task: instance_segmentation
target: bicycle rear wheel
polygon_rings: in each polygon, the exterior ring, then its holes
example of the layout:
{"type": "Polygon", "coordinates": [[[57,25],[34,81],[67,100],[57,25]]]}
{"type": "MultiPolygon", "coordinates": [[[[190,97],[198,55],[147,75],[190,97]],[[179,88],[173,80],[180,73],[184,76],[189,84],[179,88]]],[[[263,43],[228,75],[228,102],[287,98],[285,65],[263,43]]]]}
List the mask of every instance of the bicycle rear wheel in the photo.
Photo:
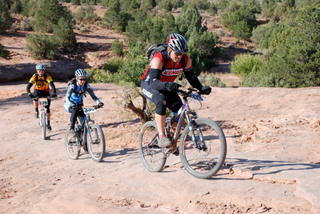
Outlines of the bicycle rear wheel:
{"type": "Polygon", "coordinates": [[[42,111],[40,115],[40,126],[42,131],[40,132],[42,132],[42,136],[45,141],[46,137],[46,116],[45,112],[42,111]]]}
{"type": "Polygon", "coordinates": [[[99,162],[104,158],[105,152],[105,140],[103,132],[100,126],[96,124],[93,123],[88,125],[87,136],[87,141],[88,151],[94,161],[99,162]]]}
{"type": "Polygon", "coordinates": [[[78,135],[72,135],[70,134],[68,128],[65,134],[65,144],[67,152],[69,156],[72,160],[77,160],[80,155],[81,147],[80,143],[80,139],[78,135]]]}
{"type": "Polygon", "coordinates": [[[217,123],[211,120],[206,118],[196,119],[195,122],[199,127],[203,136],[203,142],[199,138],[199,133],[196,129],[194,130],[197,140],[202,148],[195,148],[190,131],[187,127],[182,134],[181,138],[181,142],[179,147],[180,157],[183,165],[188,172],[192,175],[198,178],[208,178],[217,173],[220,169],[225,161],[227,150],[226,138],[222,130],[217,123]]]}
{"type": "Polygon", "coordinates": [[[139,133],[138,141],[139,155],[145,167],[151,172],[158,172],[162,171],[166,162],[166,154],[165,154],[163,149],[159,147],[158,146],[158,133],[156,123],[152,121],[149,121],[144,124],[143,124],[139,133]]]}

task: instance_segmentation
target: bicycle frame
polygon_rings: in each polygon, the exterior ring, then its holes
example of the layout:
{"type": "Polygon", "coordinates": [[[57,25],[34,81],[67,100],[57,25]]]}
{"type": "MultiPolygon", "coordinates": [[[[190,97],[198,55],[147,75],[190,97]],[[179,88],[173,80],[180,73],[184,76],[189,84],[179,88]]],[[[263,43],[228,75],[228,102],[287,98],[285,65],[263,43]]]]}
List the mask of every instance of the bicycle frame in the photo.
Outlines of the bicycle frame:
{"type": "MultiPolygon", "coordinates": [[[[187,120],[187,126],[189,129],[191,133],[192,140],[194,143],[195,148],[199,148],[198,142],[194,132],[194,127],[196,124],[194,123],[194,119],[197,119],[197,115],[196,112],[192,111],[191,110],[189,106],[188,97],[190,97],[196,100],[201,101],[203,100],[201,96],[196,94],[192,94],[192,93],[188,96],[186,96],[185,92],[181,91],[179,91],[183,94],[178,94],[183,97],[182,98],[182,102],[183,104],[176,115],[172,118],[168,118],[168,122],[170,123],[171,127],[174,122],[178,120],[176,128],[172,138],[173,143],[176,144],[177,141],[181,132],[182,127],[185,119],[187,120]]],[[[200,142],[203,142],[204,139],[201,132],[200,128],[196,126],[196,128],[199,134],[198,134],[200,142]]],[[[206,148],[201,148],[204,149],[206,148]]]]}
{"type": "Polygon", "coordinates": [[[90,117],[90,113],[95,112],[93,111],[92,110],[87,112],[84,107],[83,110],[85,114],[85,116],[82,121],[78,121],[77,119],[77,122],[80,122],[81,125],[77,124],[79,125],[78,129],[81,129],[76,131],[80,131],[80,135],[81,143],[82,145],[87,143],[87,134],[88,132],[90,137],[91,136],[90,133],[90,129],[88,127],[88,122],[93,122],[94,124],[94,122],[90,117]]]}
{"type": "Polygon", "coordinates": [[[48,98],[38,98],[39,111],[39,115],[40,123],[39,123],[42,128],[43,126],[44,125],[48,125],[48,119],[47,110],[46,106],[48,105],[48,99],[50,98],[46,97],[48,98]],[[44,114],[45,116],[45,120],[46,124],[42,124],[42,112],[46,113],[44,114]]]}

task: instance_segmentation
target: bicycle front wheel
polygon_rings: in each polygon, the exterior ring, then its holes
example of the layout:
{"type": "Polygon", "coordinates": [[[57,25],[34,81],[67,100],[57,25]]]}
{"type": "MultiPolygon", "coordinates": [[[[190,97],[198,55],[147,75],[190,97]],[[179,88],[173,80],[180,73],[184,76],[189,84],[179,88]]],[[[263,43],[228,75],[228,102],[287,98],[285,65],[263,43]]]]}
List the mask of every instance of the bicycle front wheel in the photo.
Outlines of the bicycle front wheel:
{"type": "Polygon", "coordinates": [[[187,127],[182,134],[181,138],[181,142],[179,147],[180,157],[183,165],[188,172],[192,175],[198,178],[208,178],[217,173],[220,169],[225,161],[227,150],[226,138],[222,130],[217,123],[211,120],[206,118],[196,119],[195,122],[200,129],[194,128],[195,137],[197,142],[197,149],[192,137],[190,131],[187,127]],[[202,135],[203,139],[200,139],[202,135]]]}
{"type": "Polygon", "coordinates": [[[87,136],[87,143],[88,151],[94,161],[99,162],[101,162],[104,157],[105,153],[105,140],[103,132],[100,126],[96,124],[90,124],[88,125],[87,136]]]}
{"type": "Polygon", "coordinates": [[[78,135],[74,135],[70,134],[68,129],[67,128],[65,135],[65,144],[67,152],[69,156],[72,160],[77,160],[80,155],[81,147],[80,143],[80,139],[78,135]]]}
{"type": "Polygon", "coordinates": [[[143,124],[139,133],[138,141],[139,155],[142,160],[143,163],[147,170],[151,172],[158,172],[162,171],[166,162],[166,155],[163,150],[163,149],[158,146],[158,133],[156,123],[152,121],[149,121],[144,124],[143,124]]]}
{"type": "Polygon", "coordinates": [[[46,137],[46,116],[45,112],[41,112],[40,117],[40,126],[42,131],[40,132],[42,132],[42,136],[45,141],[46,137]]]}

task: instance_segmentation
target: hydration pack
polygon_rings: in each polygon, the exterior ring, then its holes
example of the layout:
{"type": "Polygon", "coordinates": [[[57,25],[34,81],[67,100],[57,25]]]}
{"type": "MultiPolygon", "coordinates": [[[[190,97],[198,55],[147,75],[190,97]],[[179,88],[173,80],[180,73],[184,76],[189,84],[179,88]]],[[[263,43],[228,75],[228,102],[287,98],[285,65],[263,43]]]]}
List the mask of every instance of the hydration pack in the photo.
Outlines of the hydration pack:
{"type": "MultiPolygon", "coordinates": [[[[163,43],[157,43],[159,44],[154,44],[149,47],[146,52],[146,56],[149,61],[151,61],[151,60],[156,53],[161,52],[164,60],[162,70],[163,71],[166,67],[167,62],[168,58],[168,53],[167,51],[168,45],[163,43]]],[[[139,79],[144,80],[148,73],[149,69],[146,69],[144,73],[141,77],[141,78],[139,79]]],[[[181,63],[184,68],[185,66],[185,61],[183,57],[181,60],[181,63]]]]}
{"type": "MultiPolygon", "coordinates": [[[[72,83],[73,85],[73,89],[74,91],[73,92],[77,94],[78,94],[80,93],[75,91],[77,88],[77,82],[76,78],[71,79],[68,83],[68,85],[69,87],[72,83]]],[[[83,92],[79,92],[81,93],[79,94],[84,93],[87,91],[88,82],[86,81],[84,85],[84,91],[83,92]]]]}

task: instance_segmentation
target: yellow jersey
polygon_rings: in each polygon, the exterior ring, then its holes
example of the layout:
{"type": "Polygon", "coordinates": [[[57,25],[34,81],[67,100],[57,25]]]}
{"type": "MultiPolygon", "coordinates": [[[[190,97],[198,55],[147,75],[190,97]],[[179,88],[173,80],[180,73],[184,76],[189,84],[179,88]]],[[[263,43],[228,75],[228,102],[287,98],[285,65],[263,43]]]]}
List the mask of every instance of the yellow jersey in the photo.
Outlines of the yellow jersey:
{"type": "Polygon", "coordinates": [[[35,85],[35,89],[44,91],[48,91],[49,93],[50,89],[49,84],[53,81],[52,77],[48,74],[44,74],[43,76],[39,76],[38,74],[34,74],[30,79],[29,82],[35,85]]]}

